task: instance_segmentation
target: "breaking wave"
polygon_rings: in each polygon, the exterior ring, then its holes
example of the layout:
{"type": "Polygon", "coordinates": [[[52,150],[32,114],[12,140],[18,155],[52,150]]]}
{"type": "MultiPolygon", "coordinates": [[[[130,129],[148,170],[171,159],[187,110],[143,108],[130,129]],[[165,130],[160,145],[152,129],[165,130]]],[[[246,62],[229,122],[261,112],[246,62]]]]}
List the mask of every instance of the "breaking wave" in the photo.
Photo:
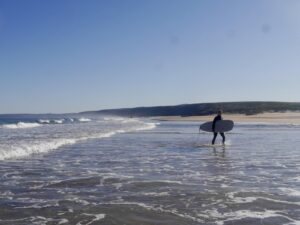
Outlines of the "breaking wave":
{"type": "Polygon", "coordinates": [[[79,118],[78,121],[83,122],[90,122],[92,120],[88,118],[79,118]]]}
{"type": "MultiPolygon", "coordinates": [[[[46,153],[59,148],[66,145],[71,145],[81,141],[92,139],[96,139],[107,138],[120,133],[131,132],[152,129],[156,127],[156,123],[148,123],[140,121],[125,126],[121,126],[121,125],[117,128],[110,127],[108,131],[102,131],[101,126],[96,125],[97,129],[96,132],[92,132],[92,130],[86,130],[82,133],[81,128],[88,129],[94,124],[89,125],[85,123],[79,124],[81,123],[76,123],[79,129],[75,128],[70,133],[70,130],[63,130],[66,128],[64,126],[57,128],[53,127],[53,130],[51,131],[50,127],[45,126],[41,128],[41,132],[47,132],[47,136],[40,138],[31,137],[31,134],[29,134],[29,138],[21,139],[16,142],[9,143],[9,142],[0,144],[0,160],[4,160],[16,158],[21,158],[36,154],[46,153]],[[62,134],[58,136],[56,135],[57,129],[61,129],[62,134]],[[54,134],[50,132],[55,132],[54,134]]],[[[1,125],[11,129],[26,128],[44,126],[38,123],[26,123],[20,122],[16,124],[11,124],[1,125]]],[[[41,120],[38,122],[48,123],[48,120],[41,120]]],[[[89,121],[91,120],[84,118],[80,118],[84,121],[89,121]]],[[[34,132],[39,132],[39,130],[35,130],[34,132]]]]}
{"type": "Polygon", "coordinates": [[[2,128],[11,129],[17,129],[32,128],[41,126],[41,124],[37,123],[29,123],[23,122],[19,122],[15,124],[6,124],[2,125],[2,128]]]}

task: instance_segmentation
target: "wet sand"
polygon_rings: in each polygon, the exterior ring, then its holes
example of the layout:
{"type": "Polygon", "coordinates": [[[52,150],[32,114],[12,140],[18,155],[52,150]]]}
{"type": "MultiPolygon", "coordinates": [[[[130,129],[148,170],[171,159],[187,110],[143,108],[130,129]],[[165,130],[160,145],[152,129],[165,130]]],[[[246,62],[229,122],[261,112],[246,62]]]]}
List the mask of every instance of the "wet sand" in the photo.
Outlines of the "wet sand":
{"type": "MultiPolygon", "coordinates": [[[[296,124],[300,124],[300,112],[286,112],[282,113],[265,113],[253,115],[235,114],[223,114],[223,119],[225,119],[232,120],[236,122],[252,123],[269,123],[296,124]]],[[[209,121],[213,119],[215,115],[210,115],[208,116],[194,116],[186,117],[174,116],[170,116],[152,117],[152,119],[160,121],[209,121]]]]}

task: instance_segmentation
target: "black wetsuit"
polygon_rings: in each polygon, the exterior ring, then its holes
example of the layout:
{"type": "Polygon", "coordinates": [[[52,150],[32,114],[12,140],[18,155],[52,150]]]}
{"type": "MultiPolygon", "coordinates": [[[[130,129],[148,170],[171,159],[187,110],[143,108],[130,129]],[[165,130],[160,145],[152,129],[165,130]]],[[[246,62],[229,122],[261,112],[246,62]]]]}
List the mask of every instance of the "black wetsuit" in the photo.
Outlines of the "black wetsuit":
{"type": "MultiPolygon", "coordinates": [[[[222,116],[221,115],[217,115],[214,119],[213,122],[213,126],[212,124],[213,131],[215,131],[215,123],[220,120],[222,120],[222,116]]],[[[212,142],[212,145],[216,144],[215,143],[216,138],[218,133],[216,132],[214,132],[214,135],[212,142]]],[[[220,133],[221,137],[222,135],[223,140],[222,141],[224,145],[225,143],[225,137],[224,133],[220,133]]]]}

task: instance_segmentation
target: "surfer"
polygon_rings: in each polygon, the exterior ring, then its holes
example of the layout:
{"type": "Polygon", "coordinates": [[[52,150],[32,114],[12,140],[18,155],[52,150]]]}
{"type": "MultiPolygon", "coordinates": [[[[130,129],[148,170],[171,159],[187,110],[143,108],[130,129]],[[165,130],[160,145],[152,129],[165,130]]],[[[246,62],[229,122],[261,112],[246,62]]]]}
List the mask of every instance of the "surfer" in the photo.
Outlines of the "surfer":
{"type": "MultiPolygon", "coordinates": [[[[216,118],[214,118],[212,127],[214,134],[212,142],[212,145],[216,144],[215,143],[215,142],[218,132],[215,132],[215,125],[217,121],[222,120],[223,120],[222,115],[222,110],[219,110],[217,116],[214,117],[216,118]]],[[[221,135],[223,140],[222,141],[223,144],[225,144],[225,136],[223,132],[220,132],[220,136],[221,135]]]]}

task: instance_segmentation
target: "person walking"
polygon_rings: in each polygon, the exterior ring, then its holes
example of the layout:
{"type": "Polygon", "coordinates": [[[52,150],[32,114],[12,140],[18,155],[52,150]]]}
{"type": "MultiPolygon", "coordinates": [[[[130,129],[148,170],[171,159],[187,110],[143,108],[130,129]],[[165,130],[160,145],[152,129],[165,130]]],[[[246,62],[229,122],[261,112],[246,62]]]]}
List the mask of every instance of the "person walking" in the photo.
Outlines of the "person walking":
{"type": "MultiPolygon", "coordinates": [[[[215,143],[216,138],[218,134],[219,133],[215,131],[216,122],[220,120],[223,120],[222,115],[222,110],[219,110],[213,121],[212,129],[214,134],[212,141],[212,145],[216,144],[215,143]]],[[[220,134],[222,137],[222,142],[224,146],[225,143],[225,134],[222,132],[220,132],[220,134]]]]}

